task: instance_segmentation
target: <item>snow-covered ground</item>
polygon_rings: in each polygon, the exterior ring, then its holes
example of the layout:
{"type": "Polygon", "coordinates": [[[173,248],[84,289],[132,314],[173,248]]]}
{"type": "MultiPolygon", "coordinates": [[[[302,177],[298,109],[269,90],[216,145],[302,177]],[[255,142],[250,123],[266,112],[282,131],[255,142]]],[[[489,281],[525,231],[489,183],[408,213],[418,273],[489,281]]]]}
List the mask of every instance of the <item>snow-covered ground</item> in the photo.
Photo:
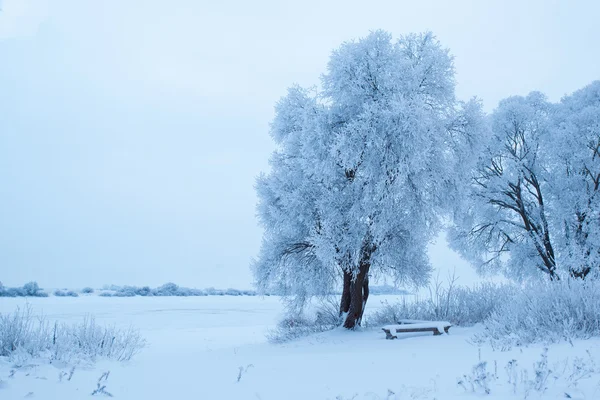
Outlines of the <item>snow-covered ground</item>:
{"type": "MultiPolygon", "coordinates": [[[[274,345],[266,342],[265,333],[275,325],[282,308],[277,297],[164,297],[104,298],[94,295],[75,298],[50,297],[37,299],[0,298],[0,313],[12,312],[27,301],[36,312],[44,314],[50,320],[77,322],[87,315],[94,315],[97,322],[123,327],[136,326],[148,341],[148,346],[129,363],[101,361],[94,365],[77,365],[70,380],[71,365],[49,365],[34,361],[20,363],[0,359],[0,400],[25,398],[72,400],[89,398],[103,372],[111,371],[108,378],[101,381],[105,391],[120,399],[225,399],[296,400],[339,399],[462,399],[482,396],[494,399],[531,398],[554,399],[600,399],[600,368],[594,364],[600,361],[600,340],[579,341],[549,346],[547,366],[538,363],[544,350],[542,345],[502,352],[470,344],[469,339],[477,328],[452,328],[449,335],[403,334],[400,340],[387,341],[383,332],[376,329],[353,332],[339,330],[318,334],[285,344],[274,345]],[[488,363],[473,370],[480,360],[488,363]]],[[[367,310],[374,310],[386,296],[372,296],[367,310]]]]}

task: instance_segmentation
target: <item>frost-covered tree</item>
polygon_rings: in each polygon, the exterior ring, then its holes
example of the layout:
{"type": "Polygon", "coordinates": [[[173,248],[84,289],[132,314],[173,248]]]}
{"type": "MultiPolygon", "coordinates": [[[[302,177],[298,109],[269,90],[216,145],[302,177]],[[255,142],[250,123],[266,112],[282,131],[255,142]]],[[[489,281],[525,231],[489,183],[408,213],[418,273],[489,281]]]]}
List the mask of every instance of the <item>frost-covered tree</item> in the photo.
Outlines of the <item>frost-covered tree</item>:
{"type": "Polygon", "coordinates": [[[477,150],[472,151],[477,161],[466,168],[472,168],[470,184],[463,190],[464,195],[456,213],[451,237],[453,246],[482,269],[505,272],[510,277],[523,278],[536,270],[545,272],[551,279],[557,279],[562,274],[583,278],[600,266],[600,198],[598,194],[600,183],[600,82],[595,82],[563,99],[559,104],[549,104],[541,93],[535,92],[525,97],[512,97],[502,101],[490,118],[490,123],[477,150]]]}
{"type": "Polygon", "coordinates": [[[573,276],[583,278],[600,266],[600,196],[599,192],[600,182],[600,81],[596,81],[570,96],[565,97],[555,108],[552,120],[551,137],[548,143],[547,155],[552,161],[551,173],[553,178],[551,187],[553,198],[552,204],[556,219],[557,237],[561,246],[560,259],[562,264],[566,265],[573,276]]]}
{"type": "Polygon", "coordinates": [[[546,204],[548,200],[547,173],[547,161],[544,157],[541,145],[548,140],[548,124],[550,106],[541,92],[534,92],[525,97],[512,97],[502,101],[491,117],[487,133],[482,135],[481,151],[472,155],[478,158],[474,166],[461,208],[456,214],[455,223],[451,233],[451,241],[454,247],[483,270],[503,271],[513,277],[523,277],[537,270],[542,271],[553,279],[557,278],[555,250],[553,246],[546,204]]]}
{"type": "Polygon", "coordinates": [[[301,88],[295,87],[288,90],[288,94],[276,106],[276,116],[271,126],[271,135],[279,147],[270,160],[271,168],[270,174],[259,177],[256,187],[260,201],[257,208],[260,222],[265,229],[259,257],[253,268],[256,281],[261,290],[272,290],[290,297],[293,301],[294,308],[301,308],[308,297],[330,292],[333,287],[334,278],[331,269],[326,268],[316,254],[315,240],[321,233],[317,203],[324,189],[318,177],[312,174],[308,167],[311,158],[316,159],[315,152],[322,148],[315,143],[318,138],[320,126],[324,121],[324,108],[318,104],[316,98],[301,88]]]}
{"type": "Polygon", "coordinates": [[[271,173],[260,177],[257,184],[259,199],[258,214],[265,231],[261,251],[253,269],[257,282],[262,289],[275,287],[295,300],[294,305],[299,306],[310,296],[328,293],[337,285],[343,285],[339,311],[345,316],[344,327],[351,328],[360,323],[368,295],[369,275],[393,277],[398,283],[425,284],[429,278],[430,267],[426,253],[427,244],[440,225],[440,212],[453,192],[453,144],[457,136],[464,136],[480,108],[475,102],[459,109],[454,96],[454,72],[451,58],[431,33],[405,36],[394,42],[388,33],[377,31],[362,39],[345,43],[332,54],[320,90],[310,91],[295,87],[278,103],[271,133],[279,148],[271,159],[271,173]]]}

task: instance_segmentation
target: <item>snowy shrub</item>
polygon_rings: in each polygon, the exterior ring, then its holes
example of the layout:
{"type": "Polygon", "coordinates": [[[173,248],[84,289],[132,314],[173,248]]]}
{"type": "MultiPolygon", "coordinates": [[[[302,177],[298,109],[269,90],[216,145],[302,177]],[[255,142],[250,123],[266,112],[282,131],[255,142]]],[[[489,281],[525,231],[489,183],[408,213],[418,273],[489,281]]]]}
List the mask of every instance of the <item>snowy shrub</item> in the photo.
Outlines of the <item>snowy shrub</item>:
{"type": "Polygon", "coordinates": [[[139,288],[136,290],[136,294],[140,296],[153,296],[153,293],[151,288],[147,286],[143,286],[145,287],[139,288]]]}
{"type": "Polygon", "coordinates": [[[141,350],[145,345],[145,341],[136,329],[130,328],[124,330],[109,326],[101,326],[97,325],[93,317],[86,317],[81,323],[72,325],[55,325],[55,333],[54,331],[55,343],[49,348],[58,359],[64,359],[67,357],[82,357],[88,359],[93,359],[97,357],[103,357],[119,361],[125,361],[129,360],[141,350]]]}
{"type": "Polygon", "coordinates": [[[465,374],[462,378],[458,380],[457,384],[465,389],[465,391],[481,394],[490,394],[490,383],[497,377],[489,371],[488,372],[487,362],[485,361],[481,361],[474,365],[470,374],[465,374]]]}
{"type": "Polygon", "coordinates": [[[58,297],[78,297],[78,293],[71,291],[56,290],[53,294],[58,297]]]}
{"type": "Polygon", "coordinates": [[[274,343],[283,343],[313,334],[334,329],[338,325],[333,325],[323,324],[313,318],[309,318],[305,316],[287,316],[278,323],[276,328],[270,331],[267,335],[269,342],[274,343]]]}
{"type": "Polygon", "coordinates": [[[376,326],[396,323],[401,319],[430,320],[445,320],[455,325],[467,326],[482,322],[491,315],[494,310],[501,304],[506,303],[516,290],[514,286],[505,284],[482,283],[472,288],[455,286],[455,280],[451,279],[446,288],[437,279],[430,288],[428,298],[404,298],[399,302],[392,304],[385,302],[383,308],[367,315],[367,325],[376,326]]]}
{"type": "Polygon", "coordinates": [[[34,319],[29,306],[23,310],[19,308],[12,314],[0,314],[0,356],[9,356],[14,352],[19,350],[29,354],[38,354],[45,349],[51,338],[51,331],[49,326],[45,320],[41,319],[34,319]]]}
{"type": "Polygon", "coordinates": [[[554,342],[579,338],[588,338],[594,336],[600,336],[600,280],[589,279],[584,281],[577,279],[564,279],[560,281],[549,281],[530,283],[521,288],[507,301],[499,302],[496,308],[484,322],[484,331],[474,336],[475,343],[482,343],[489,342],[494,348],[508,349],[514,346],[526,345],[536,342],[554,342]]]}
{"type": "Polygon", "coordinates": [[[164,284],[154,290],[154,294],[158,296],[177,296],[179,292],[179,286],[173,283],[169,282],[169,283],[164,284]]]}
{"type": "MultiPolygon", "coordinates": [[[[144,296],[147,295],[147,291],[142,288],[137,287],[133,286],[124,286],[117,289],[113,295],[113,296],[120,297],[132,297],[138,295],[144,296]]],[[[149,287],[148,289],[148,293],[150,291],[149,287]]]]}
{"type": "Polygon", "coordinates": [[[277,327],[269,332],[267,336],[268,340],[272,343],[283,343],[313,334],[331,330],[341,325],[342,320],[339,314],[339,305],[336,298],[330,297],[325,297],[318,300],[316,305],[311,310],[309,309],[298,315],[291,313],[283,318],[277,325],[277,327]]]}
{"type": "Polygon", "coordinates": [[[204,291],[197,289],[181,287],[173,283],[167,283],[153,290],[153,294],[156,296],[201,296],[205,295],[204,291]]]}
{"type": "Polygon", "coordinates": [[[199,289],[191,288],[179,287],[179,289],[176,293],[177,296],[204,296],[206,295],[204,291],[199,289]]]}
{"type": "Polygon", "coordinates": [[[3,287],[1,288],[0,289],[0,297],[16,297],[21,296],[21,294],[20,289],[14,288],[9,288],[3,287]]]}
{"type": "Polygon", "coordinates": [[[0,285],[0,297],[46,297],[49,295],[41,289],[36,282],[30,282],[19,288],[10,288],[0,285]]]}
{"type": "Polygon", "coordinates": [[[112,293],[108,292],[104,291],[106,292],[103,292],[99,293],[99,296],[104,297],[112,297],[113,295],[112,293]]]}
{"type": "Polygon", "coordinates": [[[206,293],[211,296],[216,295],[217,293],[217,289],[214,288],[214,287],[210,287],[206,289],[206,293]]]}
{"type": "Polygon", "coordinates": [[[100,357],[121,361],[129,360],[145,346],[145,340],[140,336],[139,332],[131,328],[126,330],[96,325],[94,318],[89,317],[84,319],[81,323],[70,325],[56,323],[52,325],[45,319],[41,317],[35,318],[29,306],[23,310],[18,309],[12,314],[0,314],[0,356],[11,356],[15,355],[35,357],[46,356],[53,360],[87,359],[91,360],[100,357]]]}
{"type": "Polygon", "coordinates": [[[38,286],[37,282],[28,282],[30,283],[26,283],[23,287],[23,290],[26,296],[36,296],[40,290],[39,286],[38,286]]]}
{"type": "Polygon", "coordinates": [[[85,294],[89,294],[94,293],[94,289],[90,287],[83,287],[85,288],[81,289],[81,293],[85,294]]]}
{"type": "Polygon", "coordinates": [[[117,291],[111,296],[118,297],[132,297],[136,296],[135,290],[130,288],[130,287],[125,286],[127,287],[124,287],[118,291],[117,291]]]}

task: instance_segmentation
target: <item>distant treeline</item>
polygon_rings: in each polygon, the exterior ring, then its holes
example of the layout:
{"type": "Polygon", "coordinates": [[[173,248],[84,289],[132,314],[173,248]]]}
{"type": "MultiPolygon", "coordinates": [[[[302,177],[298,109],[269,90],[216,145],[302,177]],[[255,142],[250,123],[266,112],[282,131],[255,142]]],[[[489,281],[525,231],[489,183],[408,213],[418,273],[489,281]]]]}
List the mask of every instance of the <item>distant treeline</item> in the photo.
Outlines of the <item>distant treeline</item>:
{"type": "Polygon", "coordinates": [[[11,288],[13,287],[4,287],[0,281],[0,297],[46,297],[49,295],[41,289],[36,282],[31,282],[27,283],[21,287],[11,288]]]}
{"type": "MultiPolygon", "coordinates": [[[[143,296],[147,297],[156,296],[179,296],[183,297],[190,296],[256,296],[260,294],[254,290],[243,290],[231,288],[225,289],[217,289],[212,287],[204,289],[182,287],[170,282],[155,288],[147,286],[128,286],[106,285],[100,290],[98,295],[104,297],[126,297],[143,296]]],[[[0,281],[0,297],[48,297],[49,293],[40,288],[37,282],[33,281],[19,287],[4,287],[0,281]]],[[[411,294],[405,290],[396,288],[388,285],[372,286],[370,290],[371,294],[376,295],[390,294],[403,295],[411,294]]],[[[96,291],[90,287],[85,287],[78,292],[73,290],[58,289],[53,292],[53,295],[59,297],[78,297],[79,293],[86,294],[91,294],[96,291]]],[[[265,296],[281,295],[277,293],[264,293],[265,296]]]]}
{"type": "Polygon", "coordinates": [[[182,287],[174,283],[167,283],[154,289],[148,286],[139,287],[137,286],[117,286],[115,285],[105,286],[103,291],[98,295],[105,297],[122,297],[145,296],[217,296],[256,296],[257,292],[253,290],[241,290],[230,288],[225,290],[212,288],[201,289],[182,287]]]}

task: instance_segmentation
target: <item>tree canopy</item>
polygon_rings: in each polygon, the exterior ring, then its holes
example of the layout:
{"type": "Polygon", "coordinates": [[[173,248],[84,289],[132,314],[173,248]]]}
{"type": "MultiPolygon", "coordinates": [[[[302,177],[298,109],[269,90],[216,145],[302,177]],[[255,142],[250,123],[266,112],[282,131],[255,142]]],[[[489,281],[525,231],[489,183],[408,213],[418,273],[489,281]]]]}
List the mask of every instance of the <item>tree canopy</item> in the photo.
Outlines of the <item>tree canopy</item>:
{"type": "MultiPolygon", "coordinates": [[[[452,144],[466,133],[482,113],[480,106],[475,102],[462,107],[455,101],[453,59],[431,33],[407,35],[395,41],[385,32],[377,31],[362,39],[345,43],[332,54],[320,88],[308,90],[294,86],[277,105],[271,133],[279,148],[271,159],[271,172],[258,179],[259,216],[265,231],[261,252],[254,266],[257,282],[264,288],[274,285],[284,293],[292,295],[298,306],[311,295],[325,293],[344,281],[344,292],[355,293],[352,288],[360,286],[365,289],[342,300],[341,310],[359,323],[368,290],[368,275],[386,275],[401,283],[423,285],[428,281],[430,269],[426,248],[431,237],[439,228],[441,211],[453,195],[455,175],[449,172],[455,166],[452,144]]],[[[355,322],[347,320],[347,327],[353,327],[355,322]]]]}

